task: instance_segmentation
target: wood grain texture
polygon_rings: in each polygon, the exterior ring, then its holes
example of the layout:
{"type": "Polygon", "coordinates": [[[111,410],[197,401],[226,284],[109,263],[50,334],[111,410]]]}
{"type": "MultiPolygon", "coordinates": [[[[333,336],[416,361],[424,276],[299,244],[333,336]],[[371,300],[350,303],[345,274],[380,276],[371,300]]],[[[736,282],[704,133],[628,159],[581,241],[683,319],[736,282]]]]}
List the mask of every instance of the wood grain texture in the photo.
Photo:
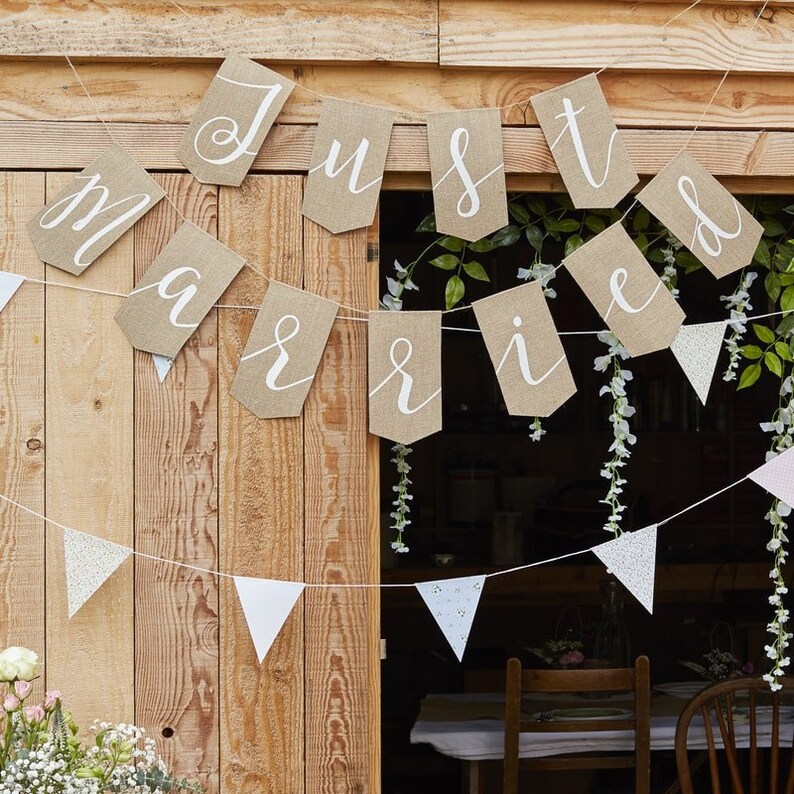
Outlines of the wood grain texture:
{"type": "MultiPolygon", "coordinates": [[[[534,69],[441,69],[435,66],[304,64],[269,65],[298,84],[278,117],[279,124],[317,124],[323,99],[312,92],[396,109],[396,123],[422,123],[426,112],[519,104],[500,110],[504,124],[537,124],[528,97],[585,74],[584,70],[564,73],[534,69]]],[[[96,101],[96,106],[86,97],[66,63],[61,60],[0,60],[0,120],[95,121],[97,108],[103,118],[116,122],[189,123],[219,64],[207,63],[178,61],[82,62],[78,64],[79,73],[96,101]]],[[[617,125],[645,128],[695,127],[717,84],[714,74],[668,70],[657,73],[619,69],[598,76],[617,125]]],[[[794,130],[794,83],[787,74],[768,74],[760,81],[755,75],[731,74],[699,128],[794,130]]]]}
{"type": "MultiPolygon", "coordinates": [[[[217,571],[218,441],[217,418],[217,311],[210,312],[177,357],[163,384],[158,381],[150,353],[135,352],[135,535],[137,551],[217,571]]],[[[218,666],[218,584],[216,576],[138,557],[135,580],[135,687],[136,721],[156,739],[170,771],[201,782],[208,794],[218,792],[219,751],[218,666]]],[[[217,230],[217,188],[200,184],[187,175],[157,175],[157,179],[185,217],[215,237],[217,230]]],[[[169,201],[162,201],[133,228],[136,284],[183,221],[169,201]]]]}
{"type": "MultiPolygon", "coordinates": [[[[48,516],[68,526],[131,547],[133,546],[133,359],[131,347],[113,319],[120,299],[48,286],[46,297],[46,504],[48,516]]],[[[97,718],[129,722],[134,718],[133,677],[134,655],[133,610],[133,560],[125,561],[71,620],[67,616],[62,534],[52,530],[47,548],[47,685],[68,693],[68,706],[80,726],[88,726],[97,718]]],[[[78,278],[48,265],[47,280],[122,292],[132,289],[133,235],[127,233],[78,278]]],[[[47,196],[54,196],[71,178],[65,174],[47,175],[47,196]]]]}
{"type": "MultiPolygon", "coordinates": [[[[366,327],[363,323],[342,322],[335,324],[304,410],[305,443],[306,583],[343,584],[378,581],[379,534],[373,534],[368,512],[370,491],[367,468],[372,452],[367,432],[366,327]]],[[[379,791],[379,598],[377,589],[306,589],[306,787],[319,794],[379,791]]],[[[334,236],[312,222],[304,220],[304,251],[307,290],[364,310],[376,304],[368,279],[377,277],[377,251],[370,248],[374,261],[368,262],[368,241],[375,232],[364,229],[334,236]]]]}
{"type": "Polygon", "coordinates": [[[723,71],[729,67],[738,72],[786,72],[794,67],[794,52],[788,44],[794,36],[794,15],[790,6],[768,8],[753,30],[756,5],[697,5],[664,29],[665,24],[690,4],[638,3],[628,9],[624,4],[603,0],[577,0],[557,4],[533,0],[495,0],[487,3],[487,13],[481,0],[439,0],[439,63],[443,66],[460,66],[565,69],[599,69],[620,59],[615,68],[662,70],[723,71]]]}
{"type": "Polygon", "coordinates": [[[219,3],[203,0],[179,0],[185,15],[166,0],[94,0],[85,3],[80,0],[39,0],[41,6],[7,0],[0,3],[0,56],[60,56],[64,49],[76,57],[216,59],[233,51],[242,56],[267,60],[433,62],[437,61],[437,5],[435,0],[349,0],[340,5],[319,0],[297,3],[284,0],[219,3]]]}
{"type": "MultiPolygon", "coordinates": [[[[300,417],[261,421],[230,396],[230,387],[256,313],[243,310],[223,310],[219,318],[219,460],[220,570],[239,575],[304,581],[303,508],[303,425],[300,417]]],[[[220,741],[222,794],[302,794],[304,790],[304,759],[303,602],[299,601],[260,666],[233,583],[225,578],[220,582],[222,623],[220,635],[221,705],[220,741]]],[[[296,286],[301,286],[303,264],[301,226],[302,179],[295,176],[248,177],[239,189],[221,188],[219,208],[219,240],[243,256],[251,267],[243,270],[221,299],[221,303],[260,305],[267,282],[250,268],[296,286]]]]}
{"type": "MultiPolygon", "coordinates": [[[[44,443],[44,287],[24,283],[0,315],[0,447],[4,452],[0,466],[0,493],[40,513],[44,513],[44,443]]],[[[45,663],[45,546],[47,531],[44,522],[4,502],[0,506],[0,601],[3,617],[0,621],[0,646],[21,645],[35,650],[45,663]]],[[[44,174],[2,174],[0,185],[0,269],[39,279],[44,277],[44,267],[36,255],[25,228],[26,220],[37,212],[45,200],[44,174]]],[[[57,540],[57,533],[52,533],[51,540],[57,540]]]]}
{"type": "MultiPolygon", "coordinates": [[[[82,168],[107,148],[107,136],[100,124],[40,122],[0,122],[0,169],[19,168],[82,168]],[[27,146],[23,150],[15,144],[23,135],[27,146]]],[[[687,149],[714,176],[794,177],[794,132],[697,131],[687,149]]],[[[114,136],[144,168],[161,170],[184,169],[174,153],[185,127],[181,125],[118,124],[112,126],[114,136]]],[[[254,161],[254,171],[305,172],[309,165],[316,127],[307,125],[288,125],[274,128],[267,145],[254,161]]],[[[533,127],[503,127],[503,141],[506,174],[511,175],[556,175],[558,171],[541,131],[533,127]]],[[[622,133],[634,165],[641,174],[654,175],[688,143],[689,131],[629,130],[622,133]]],[[[386,164],[386,173],[429,173],[429,160],[425,127],[402,125],[394,128],[386,164]]]]}

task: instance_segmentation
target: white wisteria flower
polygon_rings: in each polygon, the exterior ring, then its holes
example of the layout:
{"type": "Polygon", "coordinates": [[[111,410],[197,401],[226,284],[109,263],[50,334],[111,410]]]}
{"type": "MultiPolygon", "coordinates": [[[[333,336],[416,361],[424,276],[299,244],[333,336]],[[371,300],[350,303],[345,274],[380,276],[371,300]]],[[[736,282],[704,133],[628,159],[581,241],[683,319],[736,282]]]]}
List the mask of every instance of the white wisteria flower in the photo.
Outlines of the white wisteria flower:
{"type": "Polygon", "coordinates": [[[720,296],[720,300],[730,309],[730,318],[727,323],[732,333],[726,338],[725,346],[729,354],[729,362],[723,377],[723,381],[731,381],[736,379],[736,374],[741,358],[740,344],[746,331],[747,313],[753,309],[750,299],[749,289],[757,277],[757,273],[753,271],[743,272],[736,290],[732,294],[720,296]]]}

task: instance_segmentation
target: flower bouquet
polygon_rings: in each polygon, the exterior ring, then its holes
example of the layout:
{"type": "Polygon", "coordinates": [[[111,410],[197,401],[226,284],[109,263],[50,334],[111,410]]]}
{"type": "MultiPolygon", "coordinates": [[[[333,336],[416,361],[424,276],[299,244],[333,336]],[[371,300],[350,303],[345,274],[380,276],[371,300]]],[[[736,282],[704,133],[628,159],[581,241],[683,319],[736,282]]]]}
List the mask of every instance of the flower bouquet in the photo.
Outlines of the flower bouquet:
{"type": "Polygon", "coordinates": [[[700,664],[689,661],[680,661],[681,664],[697,673],[705,680],[711,682],[716,682],[741,677],[745,675],[751,675],[754,671],[754,666],[752,662],[743,662],[730,651],[725,651],[718,649],[713,649],[702,656],[706,664],[700,664]]]}
{"type": "Polygon", "coordinates": [[[41,703],[30,705],[28,700],[33,688],[31,682],[40,674],[37,654],[28,649],[14,646],[0,652],[0,683],[5,684],[5,694],[0,691],[2,706],[0,717],[0,790],[3,794],[106,794],[113,791],[122,794],[163,794],[182,791],[201,792],[199,784],[172,778],[157,753],[154,740],[147,737],[142,729],[130,724],[95,723],[91,729],[93,743],[85,744],[77,738],[78,728],[68,711],[63,710],[61,691],[49,690],[41,703]]]}

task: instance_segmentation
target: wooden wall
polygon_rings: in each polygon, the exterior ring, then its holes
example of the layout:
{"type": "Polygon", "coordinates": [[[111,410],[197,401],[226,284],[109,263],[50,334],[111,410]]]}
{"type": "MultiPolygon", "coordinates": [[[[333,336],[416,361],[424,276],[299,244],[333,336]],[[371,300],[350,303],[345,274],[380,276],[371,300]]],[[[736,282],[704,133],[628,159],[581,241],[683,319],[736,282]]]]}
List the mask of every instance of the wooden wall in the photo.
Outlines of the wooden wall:
{"type": "MultiPolygon", "coordinates": [[[[267,286],[263,273],[362,308],[376,305],[378,227],[335,237],[300,217],[302,187],[323,94],[391,106],[398,111],[384,188],[425,189],[430,185],[423,112],[501,105],[509,187],[559,191],[559,178],[527,100],[530,95],[608,65],[599,78],[640,173],[653,175],[684,143],[727,67],[733,71],[701,122],[691,151],[734,191],[792,192],[794,169],[794,2],[771,1],[751,33],[760,2],[705,0],[688,12],[682,0],[385,0],[234,2],[147,0],[0,0],[0,257],[4,269],[70,284],[74,279],[37,261],[23,225],[71,172],[92,160],[109,142],[98,113],[141,164],[155,171],[182,213],[246,257],[251,266],[229,287],[224,303],[258,304],[267,286]],[[259,59],[299,83],[241,189],[203,187],[182,171],[175,148],[222,56],[232,51],[259,59]],[[62,55],[67,50],[95,100],[87,99],[62,55]]],[[[230,398],[227,391],[254,315],[244,310],[220,310],[207,317],[161,386],[147,356],[133,353],[112,319],[119,299],[26,283],[0,318],[0,492],[65,524],[128,544],[147,553],[241,574],[343,584],[376,580],[378,556],[376,443],[366,435],[364,328],[338,321],[302,418],[261,423],[230,398]]],[[[230,582],[143,559],[126,564],[72,622],[65,617],[60,533],[4,504],[0,512],[0,641],[30,645],[46,660],[46,685],[65,689],[78,716],[135,719],[153,732],[177,772],[201,777],[213,793],[379,792],[378,590],[309,589],[262,666],[258,665],[230,582]]],[[[81,285],[116,291],[128,290],[179,224],[174,209],[164,201],[79,279],[81,285]]]]}

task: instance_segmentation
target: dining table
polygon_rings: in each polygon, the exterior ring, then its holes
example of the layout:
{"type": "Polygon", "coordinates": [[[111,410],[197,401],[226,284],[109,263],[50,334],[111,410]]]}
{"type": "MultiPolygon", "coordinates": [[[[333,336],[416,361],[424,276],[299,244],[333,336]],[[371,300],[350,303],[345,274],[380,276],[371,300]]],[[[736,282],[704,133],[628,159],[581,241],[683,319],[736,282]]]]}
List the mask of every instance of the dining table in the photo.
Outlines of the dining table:
{"type": "MultiPolygon", "coordinates": [[[[439,753],[465,762],[466,788],[469,794],[481,794],[481,763],[501,761],[503,757],[505,695],[500,693],[449,693],[429,694],[422,700],[419,713],[409,736],[412,744],[428,743],[439,753]]],[[[600,731],[531,732],[520,734],[519,754],[521,758],[533,758],[580,752],[631,752],[634,748],[634,733],[630,730],[600,731]]],[[[524,693],[522,712],[532,717],[555,720],[555,713],[564,714],[568,708],[591,708],[596,711],[607,708],[616,714],[633,708],[633,693],[618,694],[596,700],[580,696],[556,693],[524,693]]],[[[652,751],[674,750],[678,717],[697,687],[673,689],[654,689],[651,702],[650,747],[652,751]]],[[[706,750],[706,734],[702,718],[696,717],[690,727],[687,744],[690,750],[706,750]]],[[[740,712],[735,717],[737,747],[749,747],[749,722],[740,712]]],[[[794,707],[790,707],[780,722],[781,742],[791,742],[794,731],[794,707]]],[[[757,729],[759,746],[770,746],[772,723],[760,719],[757,729]]],[[[715,731],[715,744],[720,747],[719,731],[715,731]]],[[[678,790],[674,782],[667,792],[678,790]]]]}

